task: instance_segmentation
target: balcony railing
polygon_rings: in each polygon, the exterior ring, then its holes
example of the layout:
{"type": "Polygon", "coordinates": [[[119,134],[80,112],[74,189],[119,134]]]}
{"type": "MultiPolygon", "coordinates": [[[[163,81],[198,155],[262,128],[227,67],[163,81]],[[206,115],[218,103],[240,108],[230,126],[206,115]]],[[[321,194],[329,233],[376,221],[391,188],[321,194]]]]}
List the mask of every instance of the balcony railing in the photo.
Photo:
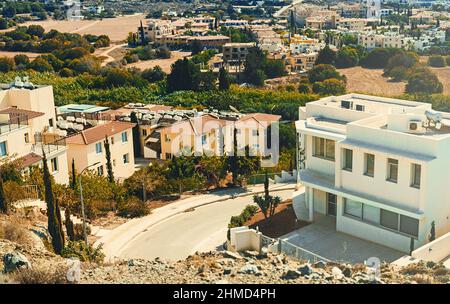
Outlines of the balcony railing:
{"type": "Polygon", "coordinates": [[[26,115],[11,115],[10,113],[8,120],[0,120],[0,135],[8,133],[15,130],[19,129],[24,126],[28,126],[28,116],[26,115]]]}
{"type": "Polygon", "coordinates": [[[43,153],[50,154],[56,151],[63,150],[66,148],[66,137],[63,137],[57,134],[49,133],[37,133],[34,135],[35,143],[32,148],[33,152],[38,153],[36,154],[42,155],[43,153]]]}

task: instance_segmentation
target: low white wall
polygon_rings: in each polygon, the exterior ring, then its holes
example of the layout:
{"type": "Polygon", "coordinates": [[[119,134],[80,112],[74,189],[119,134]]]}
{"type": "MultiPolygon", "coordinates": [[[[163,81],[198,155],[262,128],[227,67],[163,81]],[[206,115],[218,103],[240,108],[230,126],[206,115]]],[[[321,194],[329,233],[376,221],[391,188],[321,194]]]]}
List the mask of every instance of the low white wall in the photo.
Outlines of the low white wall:
{"type": "Polygon", "coordinates": [[[231,243],[235,250],[239,252],[239,251],[252,250],[256,251],[260,251],[261,247],[261,233],[257,231],[252,229],[248,229],[248,227],[237,227],[238,229],[234,228],[230,231],[230,235],[231,243]]]}
{"type": "Polygon", "coordinates": [[[291,175],[288,171],[284,171],[284,169],[281,173],[281,176],[275,175],[274,180],[275,183],[281,183],[292,182],[296,181],[297,176],[297,172],[295,169],[291,175]]]}
{"type": "Polygon", "coordinates": [[[412,252],[412,257],[423,260],[428,261],[436,262],[437,263],[442,261],[450,255],[450,232],[446,234],[423,246],[417,249],[412,252]]]}
{"type": "Polygon", "coordinates": [[[293,202],[292,205],[297,219],[304,220],[309,220],[309,216],[308,207],[306,203],[306,200],[305,193],[302,189],[301,191],[297,191],[293,193],[293,197],[292,198],[293,202]]]}

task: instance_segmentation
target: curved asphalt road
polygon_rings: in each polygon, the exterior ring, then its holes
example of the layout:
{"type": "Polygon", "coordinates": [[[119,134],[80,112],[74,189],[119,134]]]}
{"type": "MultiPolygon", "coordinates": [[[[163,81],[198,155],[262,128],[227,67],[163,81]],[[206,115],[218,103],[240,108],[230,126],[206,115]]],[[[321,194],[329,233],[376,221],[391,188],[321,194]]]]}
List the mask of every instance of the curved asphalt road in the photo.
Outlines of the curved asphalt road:
{"type": "MultiPolygon", "coordinates": [[[[127,245],[120,253],[120,258],[135,258],[152,259],[159,257],[168,260],[176,260],[183,259],[197,251],[204,252],[219,248],[226,241],[227,226],[232,215],[237,215],[249,204],[253,204],[253,196],[247,196],[228,200],[196,208],[195,210],[177,215],[166,220],[154,226],[143,232],[127,245]]],[[[273,195],[279,196],[283,199],[287,199],[292,197],[293,190],[284,190],[270,193],[273,195]]]]}

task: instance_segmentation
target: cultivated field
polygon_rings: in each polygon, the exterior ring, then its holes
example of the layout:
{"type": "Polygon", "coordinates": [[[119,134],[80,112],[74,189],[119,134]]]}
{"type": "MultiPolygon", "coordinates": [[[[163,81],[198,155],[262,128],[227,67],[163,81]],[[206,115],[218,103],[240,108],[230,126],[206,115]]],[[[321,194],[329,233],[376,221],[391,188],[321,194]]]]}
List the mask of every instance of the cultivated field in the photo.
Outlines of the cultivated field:
{"type": "Polygon", "coordinates": [[[129,67],[135,67],[141,70],[146,70],[144,69],[152,68],[156,66],[160,66],[164,72],[169,73],[170,73],[171,69],[171,65],[176,61],[190,55],[190,52],[175,51],[171,51],[171,58],[167,59],[157,59],[144,61],[140,61],[126,66],[129,67]]]}
{"type": "Polygon", "coordinates": [[[129,32],[136,32],[141,20],[145,25],[145,16],[142,14],[135,14],[137,15],[132,15],[113,18],[107,18],[100,20],[87,20],[67,21],[68,20],[61,21],[51,20],[39,21],[32,21],[22,24],[27,26],[33,24],[39,24],[47,31],[54,29],[63,32],[67,32],[83,34],[90,34],[99,35],[104,34],[108,35],[113,42],[121,41],[126,39],[129,32]]]}
{"type": "Polygon", "coordinates": [[[347,90],[350,92],[357,92],[369,94],[380,94],[389,96],[393,96],[400,95],[404,92],[405,86],[405,82],[390,82],[389,79],[382,76],[384,70],[380,69],[366,69],[358,66],[350,68],[343,69],[339,69],[339,72],[347,77],[347,90]]]}

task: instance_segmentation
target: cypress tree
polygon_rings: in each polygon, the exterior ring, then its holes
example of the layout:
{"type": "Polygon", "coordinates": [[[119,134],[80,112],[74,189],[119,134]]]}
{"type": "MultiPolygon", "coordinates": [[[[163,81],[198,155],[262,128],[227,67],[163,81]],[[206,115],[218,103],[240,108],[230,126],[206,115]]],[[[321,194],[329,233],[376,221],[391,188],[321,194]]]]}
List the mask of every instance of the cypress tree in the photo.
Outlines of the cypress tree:
{"type": "Polygon", "coordinates": [[[3,180],[1,174],[0,176],[0,212],[7,213],[8,210],[7,205],[6,199],[4,193],[3,184],[3,180]]]}
{"type": "Polygon", "coordinates": [[[135,124],[135,125],[132,130],[133,136],[133,142],[134,156],[136,157],[140,157],[141,155],[140,135],[139,128],[139,121],[135,112],[131,112],[130,117],[130,121],[135,124]]]}
{"type": "Polygon", "coordinates": [[[72,159],[72,163],[71,168],[72,168],[71,175],[70,188],[74,190],[76,189],[77,180],[76,179],[76,175],[75,164],[74,159],[72,159]]]}
{"type": "Polygon", "coordinates": [[[112,165],[111,158],[110,146],[109,141],[107,136],[105,136],[104,146],[105,148],[106,166],[108,175],[108,179],[110,183],[114,183],[114,178],[112,165]]]}
{"type": "Polygon", "coordinates": [[[228,74],[224,67],[221,67],[219,71],[219,77],[218,75],[219,83],[219,90],[228,90],[230,86],[230,82],[228,74]]]}
{"type": "Polygon", "coordinates": [[[64,246],[64,237],[62,232],[61,217],[60,213],[59,204],[54,197],[52,186],[51,176],[48,167],[46,155],[43,150],[43,176],[45,188],[45,201],[47,206],[48,226],[48,230],[52,239],[52,245],[55,253],[60,254],[64,246]]]}
{"type": "Polygon", "coordinates": [[[74,225],[71,219],[70,215],[70,209],[68,205],[65,210],[65,225],[68,238],[70,241],[74,241],[74,225]]]}

